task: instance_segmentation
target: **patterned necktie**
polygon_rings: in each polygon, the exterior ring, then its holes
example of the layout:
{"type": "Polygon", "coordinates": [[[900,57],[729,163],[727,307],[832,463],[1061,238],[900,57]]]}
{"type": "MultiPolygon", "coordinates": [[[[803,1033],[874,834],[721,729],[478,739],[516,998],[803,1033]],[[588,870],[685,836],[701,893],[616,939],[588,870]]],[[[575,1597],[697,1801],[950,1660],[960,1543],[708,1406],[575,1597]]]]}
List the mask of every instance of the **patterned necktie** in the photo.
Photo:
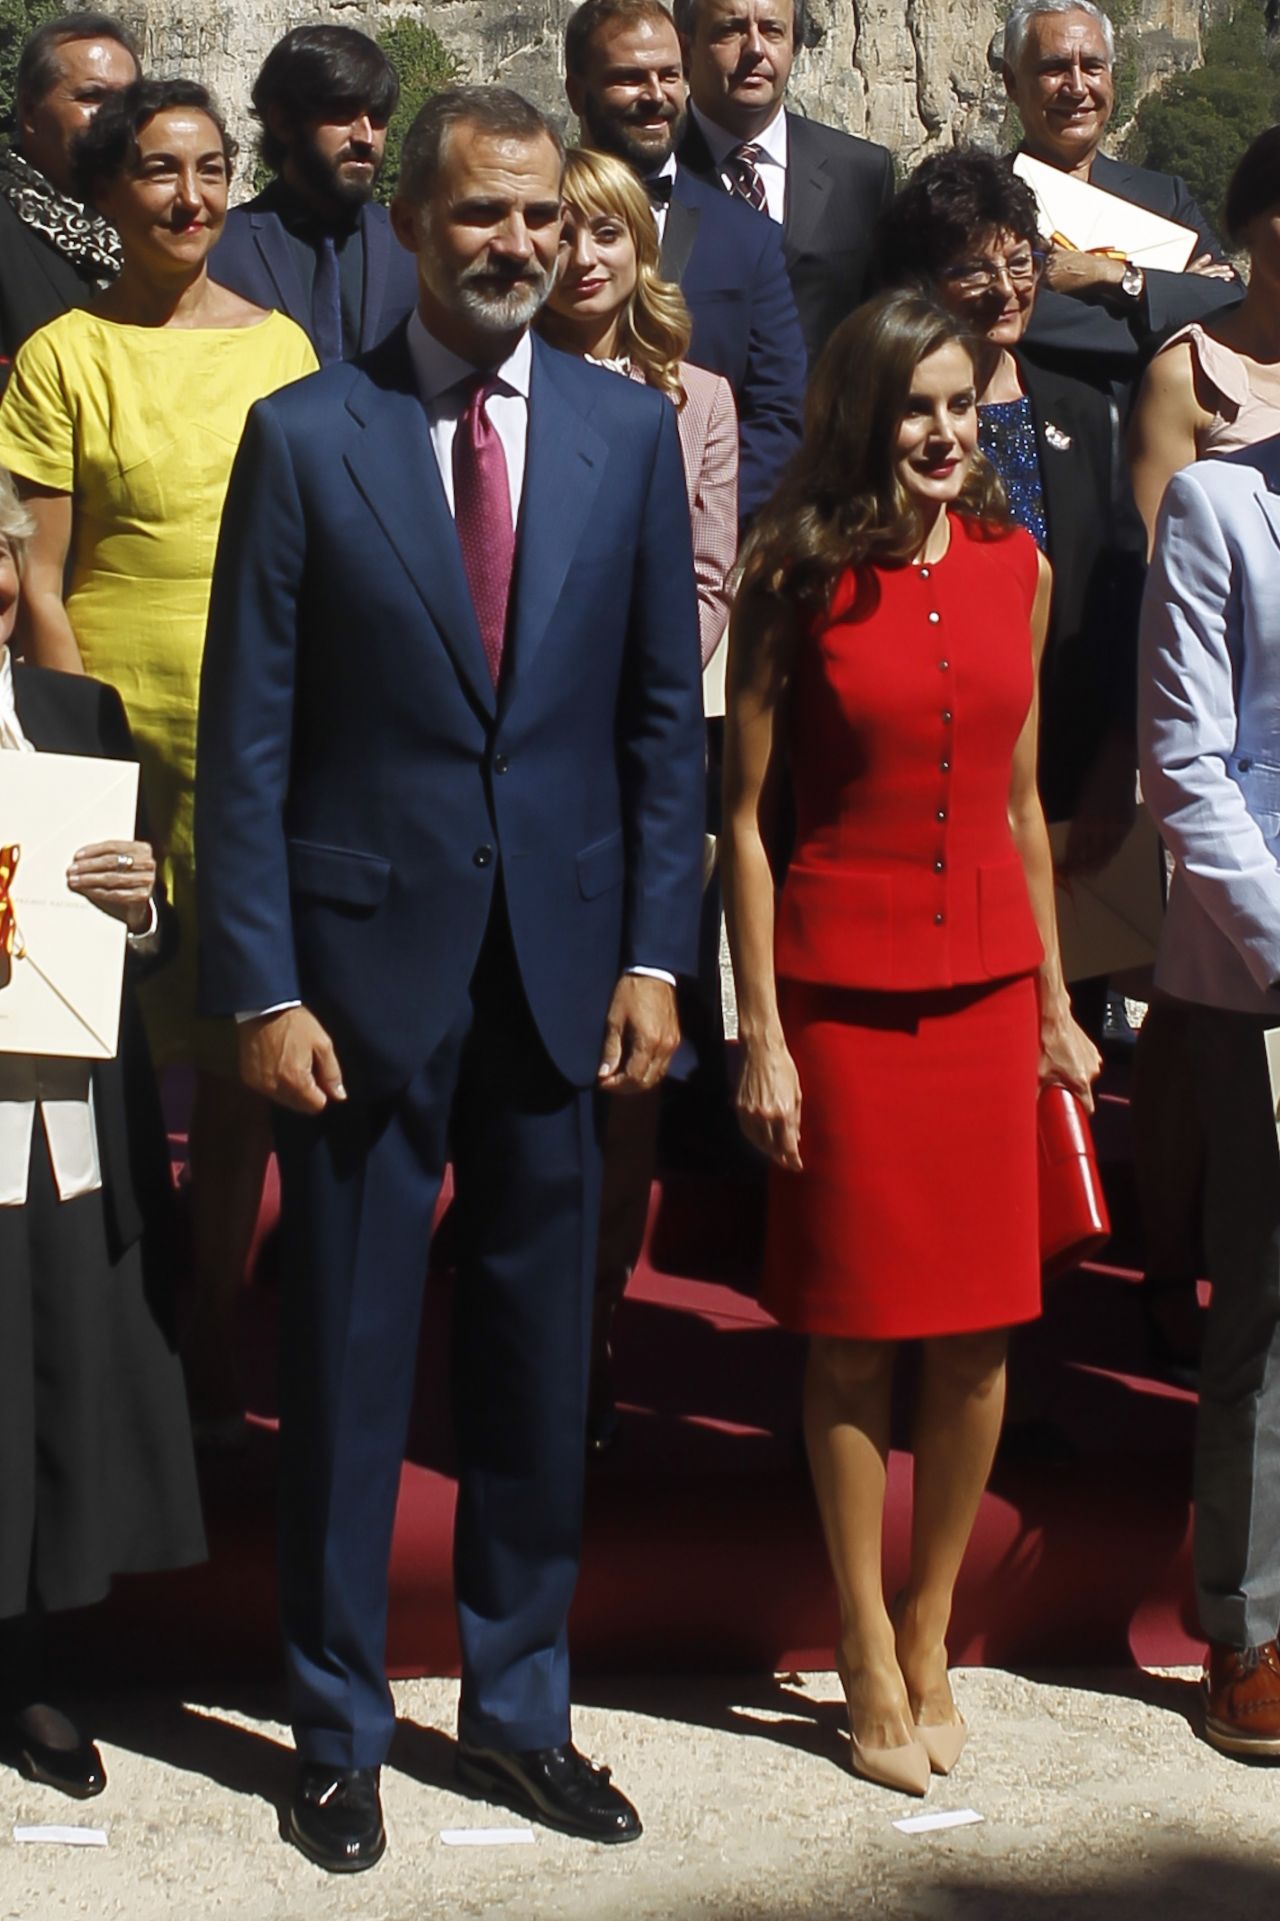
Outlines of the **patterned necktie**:
{"type": "Polygon", "coordinates": [[[488,401],[498,389],[489,376],[478,374],[467,383],[468,397],[454,437],[453,456],[455,520],[460,547],[487,662],[496,687],[500,677],[505,642],[508,605],[514,565],[515,542],[508,471],[504,447],[485,410],[488,401]]]}
{"type": "Polygon", "coordinates": [[[334,235],[327,233],[323,235],[317,257],[312,299],[312,334],[317,357],[323,367],[333,364],[343,359],[343,332],[339,265],[334,235]]]}
{"type": "Polygon", "coordinates": [[[764,150],[757,144],[749,142],[736,147],[726,156],[725,165],[730,177],[732,193],[745,201],[757,212],[767,212],[767,197],[763,180],[756,164],[764,150]]]}

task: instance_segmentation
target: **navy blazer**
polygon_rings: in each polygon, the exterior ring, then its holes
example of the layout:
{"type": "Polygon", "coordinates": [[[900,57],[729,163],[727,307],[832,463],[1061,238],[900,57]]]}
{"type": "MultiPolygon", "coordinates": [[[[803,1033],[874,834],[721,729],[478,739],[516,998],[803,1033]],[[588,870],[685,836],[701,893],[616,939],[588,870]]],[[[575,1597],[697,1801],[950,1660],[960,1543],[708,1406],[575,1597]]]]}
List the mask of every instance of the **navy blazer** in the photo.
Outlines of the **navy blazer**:
{"type": "Polygon", "coordinates": [[[330,367],[254,407],[231,478],[215,569],[201,696],[196,814],[203,1007],[221,1015],[301,998],[333,1034],[349,1090],[365,1098],[394,1093],[428,1058],[463,1008],[499,884],[504,888],[517,965],[537,1028],[556,1067],[577,1086],[594,1082],[608,1001],[621,970],[637,963],[680,974],[695,967],[701,884],[704,757],[697,611],[689,517],[674,410],[665,396],[534,341],[528,446],[506,667],[495,694],[403,329],[360,362],[330,367]]]}
{"type": "MultiPolygon", "coordinates": [[[[209,259],[210,277],[256,304],[285,313],[311,337],[312,315],[279,215],[252,200],[229,212],[222,234],[209,259]]],[[[359,222],[364,252],[364,282],[359,347],[361,353],[371,350],[411,313],[417,302],[416,258],[399,245],[384,207],[370,201],[361,209],[359,222]]]]}
{"type": "MultiPolygon", "coordinates": [[[[1026,350],[1041,363],[1104,386],[1113,386],[1126,404],[1148,358],[1161,342],[1185,324],[1241,299],[1242,287],[1237,277],[1224,281],[1181,272],[1148,269],[1142,310],[1131,314],[1114,312],[1103,306],[1045,289],[1040,290],[1025,339],[1026,350]]],[[[1195,255],[1208,252],[1220,263],[1227,259],[1220,243],[1183,180],[1178,177],[1124,163],[1098,153],[1092,164],[1090,184],[1190,228],[1198,234],[1195,255]]]]}
{"type": "Polygon", "coordinates": [[[805,347],[776,224],[679,165],[666,218],[661,255],[661,272],[679,284],[693,317],[693,338],[687,359],[728,379],[739,414],[739,517],[745,521],[767,500],[800,437],[807,362],[805,347]]]}
{"type": "MultiPolygon", "coordinates": [[[[892,157],[883,146],[787,110],[786,123],[788,151],[782,236],[784,257],[811,368],[833,330],[866,296],[876,224],[895,193],[892,157]]],[[[680,148],[680,163],[709,185],[726,192],[699,124],[691,113],[680,148]]]]}

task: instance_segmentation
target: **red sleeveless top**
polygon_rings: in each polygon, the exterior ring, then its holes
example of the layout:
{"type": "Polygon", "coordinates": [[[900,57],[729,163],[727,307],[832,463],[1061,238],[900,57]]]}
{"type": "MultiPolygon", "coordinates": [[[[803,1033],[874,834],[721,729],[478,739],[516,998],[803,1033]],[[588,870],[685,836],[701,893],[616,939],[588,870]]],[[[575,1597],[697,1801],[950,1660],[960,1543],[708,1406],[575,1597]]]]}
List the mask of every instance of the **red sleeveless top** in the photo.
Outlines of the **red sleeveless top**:
{"type": "Polygon", "coordinates": [[[1013,752],[1034,694],[1030,617],[1037,583],[1037,548],[1025,531],[990,538],[971,518],[952,514],[950,550],[931,566],[866,566],[841,576],[828,610],[800,644],[792,679],[789,740],[798,832],[779,907],[774,958],[778,977],[865,989],[929,990],[1020,975],[1038,967],[1043,952],[1007,814],[1013,752]]]}

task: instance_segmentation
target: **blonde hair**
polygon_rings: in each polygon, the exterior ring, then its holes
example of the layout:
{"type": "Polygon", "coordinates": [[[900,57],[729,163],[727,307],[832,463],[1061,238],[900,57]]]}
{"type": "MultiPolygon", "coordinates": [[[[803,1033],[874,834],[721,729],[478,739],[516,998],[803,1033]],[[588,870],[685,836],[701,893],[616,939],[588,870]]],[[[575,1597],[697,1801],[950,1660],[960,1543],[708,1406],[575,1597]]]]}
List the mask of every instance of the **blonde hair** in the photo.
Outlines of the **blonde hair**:
{"type": "Polygon", "coordinates": [[[678,408],[685,399],[678,366],[688,349],[692,333],[690,313],[678,286],[660,277],[657,229],[646,193],[629,167],[614,156],[578,148],[567,153],[562,197],[572,210],[586,219],[605,218],[620,220],[631,236],[637,259],[637,283],[619,318],[616,348],[617,357],[626,357],[643,373],[646,383],[666,393],[678,408]]]}
{"type": "Polygon", "coordinates": [[[7,546],[14,558],[19,573],[21,573],[30,541],[35,531],[35,520],[24,504],[20,501],[12,476],[0,467],[0,542],[7,546]]]}

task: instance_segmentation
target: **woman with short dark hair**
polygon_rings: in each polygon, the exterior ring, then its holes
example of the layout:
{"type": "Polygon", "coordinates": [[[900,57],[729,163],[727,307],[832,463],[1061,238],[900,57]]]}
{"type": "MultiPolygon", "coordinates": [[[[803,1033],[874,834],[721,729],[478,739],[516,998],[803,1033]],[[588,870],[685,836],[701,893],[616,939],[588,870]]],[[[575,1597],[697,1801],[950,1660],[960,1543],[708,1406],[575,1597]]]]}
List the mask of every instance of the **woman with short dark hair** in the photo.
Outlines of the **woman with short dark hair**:
{"type": "Polygon", "coordinates": [[[1088,1103],[1099,1056],[1072,1019],[1059,963],[1049,845],[1036,785],[1037,673],[1049,602],[1050,570],[1025,532],[1010,525],[1001,486],[978,448],[975,347],[960,321],[923,293],[894,293],[865,305],[835,331],[813,374],[802,448],[749,537],[731,631],[722,860],[739,1010],[739,1115],[747,1135],[772,1161],[763,1302],[783,1324],[810,1337],[803,1410],[811,1468],[841,1608],[837,1666],[848,1698],[854,1769],[874,1781],[920,1794],[958,1759],[966,1733],[948,1681],[946,1641],[954,1591],[1001,1427],[1008,1328],[1040,1314],[1036,1125],[1037,1087],[1061,1081],[1088,1103]],[[897,1345],[924,1341],[914,1436],[914,1506],[909,1577],[891,1610],[883,1590],[883,1505],[897,1345]],[[769,855],[779,776],[788,767],[797,813],[794,846],[778,906],[769,855]]]}
{"type": "Polygon", "coordinates": [[[156,1063],[195,1066],[197,1090],[191,1128],[192,1201],[197,1285],[187,1344],[194,1411],[228,1437],[241,1431],[242,1416],[231,1353],[231,1318],[259,1203],[269,1141],[267,1109],[238,1085],[234,1026],[196,1017],[196,926],[193,819],[197,703],[212,567],[225,491],[246,415],[256,400],[315,368],[315,356],[301,329],[209,280],[206,261],[226,215],[234,146],[206,89],[186,80],[144,80],[107,99],[77,153],[82,189],[119,232],[123,263],[119,278],[86,309],[66,313],[35,333],[19,351],[0,411],[0,459],[14,472],[36,522],[18,631],[33,663],[106,680],[121,693],[141,761],[144,793],[166,885],[183,930],[179,957],[143,993],[156,1063]]]}

